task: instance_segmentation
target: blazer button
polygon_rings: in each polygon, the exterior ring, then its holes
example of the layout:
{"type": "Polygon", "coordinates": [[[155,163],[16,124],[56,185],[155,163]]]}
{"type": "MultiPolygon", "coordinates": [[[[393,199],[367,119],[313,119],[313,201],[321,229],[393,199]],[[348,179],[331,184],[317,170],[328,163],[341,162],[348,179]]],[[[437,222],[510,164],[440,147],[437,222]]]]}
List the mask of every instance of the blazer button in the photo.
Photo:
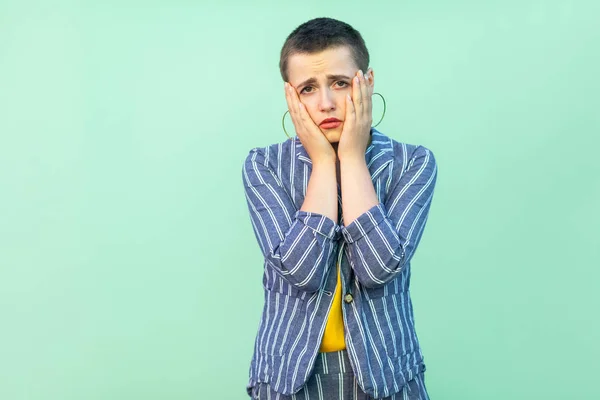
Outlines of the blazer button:
{"type": "Polygon", "coordinates": [[[346,303],[351,303],[353,300],[353,296],[349,293],[345,295],[344,299],[346,303]]]}

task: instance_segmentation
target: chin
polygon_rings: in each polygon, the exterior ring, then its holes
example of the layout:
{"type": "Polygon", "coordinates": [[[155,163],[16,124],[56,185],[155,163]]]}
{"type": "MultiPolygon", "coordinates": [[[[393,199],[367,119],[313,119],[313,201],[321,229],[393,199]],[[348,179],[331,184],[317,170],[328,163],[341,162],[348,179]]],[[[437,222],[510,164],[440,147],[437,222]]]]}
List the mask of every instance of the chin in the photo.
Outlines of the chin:
{"type": "Polygon", "coordinates": [[[335,143],[339,142],[341,135],[342,130],[340,129],[343,127],[340,127],[334,130],[322,130],[323,133],[330,143],[335,143]]]}

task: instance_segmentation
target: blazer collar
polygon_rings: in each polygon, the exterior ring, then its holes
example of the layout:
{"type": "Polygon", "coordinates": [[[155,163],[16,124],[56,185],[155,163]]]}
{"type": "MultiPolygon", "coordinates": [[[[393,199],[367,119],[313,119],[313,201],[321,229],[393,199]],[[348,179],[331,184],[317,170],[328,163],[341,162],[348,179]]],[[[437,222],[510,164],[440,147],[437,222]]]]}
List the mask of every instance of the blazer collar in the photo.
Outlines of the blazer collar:
{"type": "MultiPolygon", "coordinates": [[[[366,148],[365,157],[369,171],[373,180],[385,169],[387,165],[393,161],[393,144],[392,139],[374,128],[372,126],[370,132],[372,139],[371,144],[366,148]]],[[[306,150],[297,136],[293,138],[296,148],[296,158],[302,162],[312,167],[312,162],[306,150]]]]}

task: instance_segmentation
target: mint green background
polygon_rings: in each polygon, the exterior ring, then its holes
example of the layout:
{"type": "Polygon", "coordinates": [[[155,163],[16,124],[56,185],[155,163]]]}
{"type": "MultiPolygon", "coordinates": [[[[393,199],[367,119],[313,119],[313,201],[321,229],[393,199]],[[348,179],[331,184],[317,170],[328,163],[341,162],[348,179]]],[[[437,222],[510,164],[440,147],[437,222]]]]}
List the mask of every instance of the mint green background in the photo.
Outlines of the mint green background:
{"type": "MultiPolygon", "coordinates": [[[[260,2],[209,4],[196,1],[25,2],[3,0],[0,6],[0,398],[6,400],[247,399],[244,389],[262,305],[262,258],[251,228],[241,180],[241,164],[250,148],[285,140],[280,118],[287,108],[278,69],[278,54],[285,38],[298,24],[317,16],[330,16],[349,22],[363,34],[372,57],[376,90],[386,96],[388,111],[378,129],[399,141],[426,145],[435,153],[439,168],[438,181],[427,227],[413,262],[411,287],[418,333],[428,369],[426,381],[432,399],[598,399],[600,238],[600,185],[598,159],[600,140],[600,34],[598,1],[548,1],[260,2]]],[[[376,96],[373,120],[378,121],[382,108],[376,96]]]]}

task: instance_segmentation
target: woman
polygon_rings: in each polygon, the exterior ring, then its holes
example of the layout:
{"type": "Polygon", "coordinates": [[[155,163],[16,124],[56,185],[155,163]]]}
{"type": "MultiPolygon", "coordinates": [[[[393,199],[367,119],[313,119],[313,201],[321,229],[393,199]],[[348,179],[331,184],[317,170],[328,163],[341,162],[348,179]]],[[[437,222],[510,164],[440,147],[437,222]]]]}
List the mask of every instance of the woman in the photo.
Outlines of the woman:
{"type": "Polygon", "coordinates": [[[253,229],[265,259],[263,281],[265,300],[252,358],[247,393],[256,399],[428,399],[424,381],[425,365],[415,330],[412,304],[409,292],[410,263],[425,227],[436,181],[437,169],[433,153],[424,146],[398,142],[371,127],[374,74],[369,66],[369,55],[360,33],[347,24],[331,18],[316,18],[301,25],[288,36],[281,52],[280,66],[288,108],[297,136],[285,141],[250,151],[243,165],[243,180],[253,229]]]}

